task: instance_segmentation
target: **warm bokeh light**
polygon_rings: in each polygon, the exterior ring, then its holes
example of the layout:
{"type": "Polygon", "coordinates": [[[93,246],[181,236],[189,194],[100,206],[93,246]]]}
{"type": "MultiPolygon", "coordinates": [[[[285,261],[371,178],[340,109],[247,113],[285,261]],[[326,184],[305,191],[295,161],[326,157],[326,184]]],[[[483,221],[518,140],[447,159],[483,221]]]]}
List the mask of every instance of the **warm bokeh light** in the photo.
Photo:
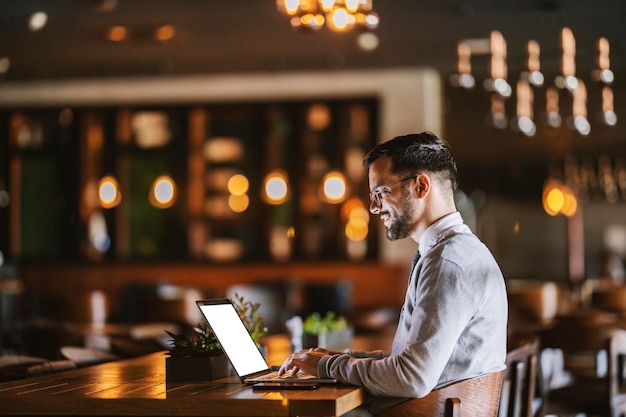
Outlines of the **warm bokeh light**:
{"type": "Polygon", "coordinates": [[[360,218],[355,217],[349,220],[345,228],[345,234],[347,238],[353,241],[359,241],[363,240],[367,237],[368,233],[368,222],[360,218]]]}
{"type": "Polygon", "coordinates": [[[249,198],[246,194],[238,195],[233,194],[229,196],[228,201],[229,208],[236,213],[241,213],[245,211],[249,206],[249,198]]]}
{"type": "Polygon", "coordinates": [[[126,39],[128,34],[126,27],[122,26],[112,26],[107,30],[106,37],[109,41],[118,42],[122,41],[126,39]]]}
{"type": "Polygon", "coordinates": [[[36,12],[31,14],[29,18],[28,26],[30,31],[36,32],[42,29],[46,25],[48,18],[47,14],[44,12],[36,12]]]}
{"type": "Polygon", "coordinates": [[[3,74],[7,73],[10,67],[10,59],[7,57],[1,57],[0,60],[0,75],[3,74]]]}
{"type": "Polygon", "coordinates": [[[336,31],[345,31],[353,18],[346,10],[342,9],[335,9],[332,13],[328,23],[330,28],[336,31]]]}
{"type": "Polygon", "coordinates": [[[289,17],[291,26],[295,29],[318,30],[323,26],[325,21],[328,28],[335,32],[345,32],[356,28],[365,30],[374,29],[378,26],[380,20],[379,16],[373,9],[372,0],[276,0],[276,5],[278,10],[289,17]]]}
{"type": "Polygon", "coordinates": [[[163,25],[158,28],[155,33],[155,38],[157,41],[164,42],[170,40],[175,36],[176,32],[174,26],[170,25],[163,25]]]}
{"type": "Polygon", "coordinates": [[[373,51],[378,48],[380,42],[378,36],[375,34],[370,32],[360,33],[357,39],[357,44],[360,50],[367,52],[373,51]]]}
{"type": "Polygon", "coordinates": [[[117,181],[114,177],[110,176],[105,176],[100,180],[98,188],[98,193],[100,204],[103,208],[111,208],[117,206],[121,201],[121,195],[117,181]]]}
{"type": "Polygon", "coordinates": [[[227,185],[227,189],[232,195],[239,196],[243,195],[247,193],[249,188],[249,181],[246,176],[240,174],[236,174],[229,178],[227,185]]]}
{"type": "Polygon", "coordinates": [[[270,204],[281,204],[286,201],[288,194],[288,176],[284,171],[276,170],[267,175],[264,182],[264,199],[270,204]]]}
{"type": "Polygon", "coordinates": [[[324,178],[323,183],[323,194],[324,198],[327,202],[335,204],[343,201],[346,196],[347,190],[345,176],[341,173],[336,171],[332,171],[327,174],[324,178]]]}
{"type": "Polygon", "coordinates": [[[351,217],[352,213],[355,209],[364,208],[364,204],[360,199],[356,198],[351,198],[346,200],[342,206],[341,211],[341,216],[344,221],[348,221],[351,217]]]}
{"type": "Polygon", "coordinates": [[[175,201],[176,193],[176,185],[172,178],[166,175],[164,175],[159,177],[153,182],[150,193],[149,198],[150,203],[155,207],[160,208],[168,208],[172,206],[175,201]]]}
{"type": "Polygon", "coordinates": [[[307,125],[311,130],[319,131],[327,129],[330,125],[332,117],[330,110],[328,106],[322,103],[316,103],[311,105],[308,109],[307,114],[307,125]]]}
{"type": "Polygon", "coordinates": [[[299,0],[285,0],[284,2],[284,6],[286,10],[287,13],[291,15],[296,13],[299,7],[299,0]]]}
{"type": "Polygon", "coordinates": [[[343,205],[341,211],[342,218],[347,221],[345,229],[345,235],[349,240],[357,242],[366,239],[369,232],[369,228],[368,225],[370,220],[369,211],[364,206],[363,202],[356,198],[349,198],[343,205]]]}
{"type": "Polygon", "coordinates": [[[555,213],[560,212],[564,205],[565,200],[565,196],[561,190],[557,188],[553,188],[548,192],[546,200],[546,204],[550,212],[555,213]]]}
{"type": "Polygon", "coordinates": [[[239,160],[244,155],[244,147],[239,139],[230,137],[214,137],[205,142],[203,150],[203,154],[205,159],[210,162],[230,162],[239,160]]]}
{"type": "Polygon", "coordinates": [[[549,180],[544,186],[542,198],[542,202],[545,212],[552,216],[556,216],[558,214],[562,214],[568,217],[574,216],[578,205],[576,196],[570,188],[559,181],[549,180]]]}
{"type": "Polygon", "coordinates": [[[369,210],[368,210],[363,207],[359,207],[361,208],[356,208],[351,211],[349,217],[350,220],[361,220],[369,224],[370,219],[370,215],[369,210]]]}
{"type": "Polygon", "coordinates": [[[293,254],[293,240],[295,233],[293,227],[277,226],[271,226],[269,237],[269,249],[273,260],[277,262],[285,262],[290,260],[293,254]]]}
{"type": "Polygon", "coordinates": [[[205,244],[205,253],[208,258],[220,262],[231,262],[239,259],[243,256],[245,249],[242,242],[234,239],[212,239],[205,244]]]}
{"type": "Polygon", "coordinates": [[[577,209],[577,200],[573,193],[571,192],[566,192],[565,194],[564,192],[565,200],[561,211],[566,217],[570,217],[574,215],[577,209]]]}
{"type": "Polygon", "coordinates": [[[134,140],[136,145],[145,149],[162,147],[168,144],[172,137],[172,133],[170,127],[169,115],[165,112],[157,111],[139,111],[132,114],[131,121],[131,128],[134,134],[134,140]]]}

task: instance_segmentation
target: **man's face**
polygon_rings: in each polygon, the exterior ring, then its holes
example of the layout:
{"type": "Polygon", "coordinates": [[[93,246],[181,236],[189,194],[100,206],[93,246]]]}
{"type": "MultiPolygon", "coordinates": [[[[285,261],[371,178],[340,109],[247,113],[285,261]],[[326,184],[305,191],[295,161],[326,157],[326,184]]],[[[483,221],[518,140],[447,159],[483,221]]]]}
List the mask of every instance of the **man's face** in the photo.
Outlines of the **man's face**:
{"type": "Polygon", "coordinates": [[[387,236],[390,241],[406,238],[411,234],[413,227],[415,223],[413,202],[410,196],[410,191],[407,187],[407,184],[416,179],[412,178],[405,180],[390,172],[391,168],[391,160],[386,156],[375,161],[369,168],[369,178],[370,192],[374,197],[370,204],[370,213],[377,214],[382,221],[387,231],[387,236]]]}

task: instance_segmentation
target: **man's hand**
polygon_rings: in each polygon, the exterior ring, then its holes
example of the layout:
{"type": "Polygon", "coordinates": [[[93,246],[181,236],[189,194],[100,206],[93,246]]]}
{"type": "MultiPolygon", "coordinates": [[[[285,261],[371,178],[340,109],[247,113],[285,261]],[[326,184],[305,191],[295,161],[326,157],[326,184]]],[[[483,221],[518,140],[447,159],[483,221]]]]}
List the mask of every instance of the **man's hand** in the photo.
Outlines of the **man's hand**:
{"type": "MultiPolygon", "coordinates": [[[[278,374],[282,375],[289,372],[293,375],[297,374],[301,370],[310,375],[317,376],[317,365],[321,357],[325,356],[329,351],[325,349],[316,348],[316,349],[311,348],[307,350],[303,350],[293,353],[283,364],[280,368],[278,374]]],[[[336,353],[342,353],[340,352],[332,351],[336,353]]]]}
{"type": "Polygon", "coordinates": [[[321,348],[322,347],[319,347],[312,349],[316,352],[320,352],[329,355],[334,355],[343,354],[346,352],[342,351],[339,351],[331,349],[321,348]]]}

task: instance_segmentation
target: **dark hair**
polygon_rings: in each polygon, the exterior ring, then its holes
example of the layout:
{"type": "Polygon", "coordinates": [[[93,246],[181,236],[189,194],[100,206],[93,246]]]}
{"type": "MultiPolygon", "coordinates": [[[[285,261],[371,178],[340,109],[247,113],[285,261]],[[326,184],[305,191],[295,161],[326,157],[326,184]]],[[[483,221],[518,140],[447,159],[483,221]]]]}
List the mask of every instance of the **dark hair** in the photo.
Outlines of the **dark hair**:
{"type": "Polygon", "coordinates": [[[450,147],[446,142],[430,132],[423,132],[418,134],[410,134],[396,137],[388,141],[377,145],[365,156],[364,165],[369,168],[376,160],[382,157],[390,157],[392,163],[391,172],[406,175],[426,171],[446,174],[454,190],[458,185],[458,171],[450,147]]]}

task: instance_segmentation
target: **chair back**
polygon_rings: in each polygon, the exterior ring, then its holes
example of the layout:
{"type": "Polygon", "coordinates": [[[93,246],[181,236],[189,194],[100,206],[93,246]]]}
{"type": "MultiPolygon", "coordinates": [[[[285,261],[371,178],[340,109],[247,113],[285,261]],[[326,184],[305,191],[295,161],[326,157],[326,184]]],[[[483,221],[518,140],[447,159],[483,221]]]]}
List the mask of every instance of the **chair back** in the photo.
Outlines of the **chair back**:
{"type": "Polygon", "coordinates": [[[545,388],[551,388],[559,384],[558,380],[554,382],[555,372],[564,371],[569,374],[571,378],[595,378],[606,373],[606,361],[607,347],[606,343],[613,329],[613,316],[595,310],[570,316],[559,318],[555,325],[539,332],[541,343],[541,350],[547,349],[558,350],[562,352],[562,370],[556,369],[548,370],[544,376],[549,378],[545,383],[545,388]]]}
{"type": "Polygon", "coordinates": [[[626,412],[626,379],[624,372],[626,361],[626,331],[622,330],[616,330],[611,336],[609,340],[608,353],[609,351],[608,366],[609,394],[609,403],[612,406],[614,415],[624,415],[626,412]]]}
{"type": "Polygon", "coordinates": [[[396,406],[378,413],[376,417],[461,417],[461,415],[468,417],[496,417],[498,413],[498,407],[504,371],[499,371],[454,383],[434,390],[424,397],[409,400],[396,406]]]}
{"type": "Polygon", "coordinates": [[[536,391],[537,366],[539,354],[539,337],[533,336],[515,343],[513,348],[507,354],[506,361],[507,369],[505,370],[502,390],[501,393],[498,417],[532,417],[534,413],[534,409],[533,404],[535,399],[536,391]]]}
{"type": "Polygon", "coordinates": [[[619,286],[614,286],[596,289],[591,295],[591,302],[593,307],[604,311],[608,311],[622,314],[626,313],[626,285],[621,285],[619,286]]]}
{"type": "Polygon", "coordinates": [[[626,331],[612,327],[608,321],[600,315],[593,315],[591,319],[587,317],[583,320],[577,320],[577,326],[572,326],[572,320],[564,320],[563,325],[548,330],[542,333],[541,342],[542,348],[556,348],[563,351],[562,370],[553,369],[550,379],[546,381],[546,401],[542,410],[542,414],[576,414],[603,415],[616,417],[626,414],[626,389],[624,385],[624,367],[626,355],[626,331]],[[566,377],[553,379],[564,373],[566,377]]]}

